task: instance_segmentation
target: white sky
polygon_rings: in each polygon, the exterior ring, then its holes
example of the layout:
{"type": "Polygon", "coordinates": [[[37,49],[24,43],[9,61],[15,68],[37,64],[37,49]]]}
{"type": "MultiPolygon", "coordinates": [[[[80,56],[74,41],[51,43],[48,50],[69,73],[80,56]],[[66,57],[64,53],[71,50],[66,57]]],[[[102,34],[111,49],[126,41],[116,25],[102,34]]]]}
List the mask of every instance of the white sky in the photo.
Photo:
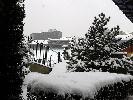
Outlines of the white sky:
{"type": "Polygon", "coordinates": [[[109,15],[111,18],[109,23],[109,27],[113,27],[117,25],[119,25],[122,31],[127,32],[125,33],[133,32],[133,23],[128,19],[125,16],[113,2],[112,0],[25,0],[25,10],[26,16],[24,20],[25,25],[24,26],[24,34],[27,35],[31,34],[31,33],[47,31],[50,29],[56,29],[62,32],[63,34],[63,36],[84,36],[84,34],[88,31],[89,27],[93,21],[95,16],[102,12],[106,14],[107,18],[109,15]]]}

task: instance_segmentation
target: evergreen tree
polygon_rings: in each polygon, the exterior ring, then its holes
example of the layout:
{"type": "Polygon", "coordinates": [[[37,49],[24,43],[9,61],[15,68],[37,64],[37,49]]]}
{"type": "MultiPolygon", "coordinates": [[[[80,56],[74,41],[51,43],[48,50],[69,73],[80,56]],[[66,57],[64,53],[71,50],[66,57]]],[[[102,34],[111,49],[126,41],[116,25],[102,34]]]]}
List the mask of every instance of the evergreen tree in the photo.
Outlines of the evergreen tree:
{"type": "Polygon", "coordinates": [[[109,23],[110,17],[105,17],[105,14],[101,13],[101,15],[100,13],[97,19],[96,16],[93,23],[92,23],[93,25],[89,27],[88,33],[85,34],[85,52],[84,56],[85,66],[87,69],[87,70],[91,70],[88,68],[91,67],[94,69],[98,69],[99,70],[101,68],[103,69],[101,70],[106,69],[106,70],[109,68],[102,68],[106,66],[106,60],[110,58],[112,53],[115,52],[119,51],[120,49],[120,48],[117,42],[120,41],[115,38],[115,35],[116,37],[119,33],[119,26],[115,27],[110,30],[111,29],[108,29],[107,25],[108,21],[109,23]]]}
{"type": "Polygon", "coordinates": [[[89,32],[85,34],[85,38],[79,38],[77,42],[76,39],[74,39],[72,40],[71,49],[71,56],[69,60],[68,65],[67,67],[69,71],[91,71],[95,69],[95,70],[104,71],[114,72],[121,73],[127,73],[128,69],[132,62],[130,63],[128,67],[125,64],[125,60],[124,59],[112,58],[112,54],[117,52],[121,50],[120,45],[119,47],[118,41],[120,41],[120,39],[116,39],[115,37],[119,34],[119,26],[109,29],[107,26],[108,21],[109,23],[110,17],[105,17],[105,14],[102,13],[97,16],[99,17],[95,17],[93,22],[88,31],[89,32]]]}
{"type": "Polygon", "coordinates": [[[22,68],[21,63],[22,65],[23,54],[20,53],[20,50],[23,46],[22,39],[23,41],[23,19],[25,15],[24,14],[24,6],[22,3],[25,1],[23,0],[0,0],[0,23],[1,27],[0,46],[0,56],[1,60],[0,69],[0,90],[1,95],[0,95],[2,100],[18,100],[22,99],[20,94],[21,94],[22,91],[21,88],[23,80],[22,77],[23,76],[22,72],[22,68]]]}
{"type": "Polygon", "coordinates": [[[83,72],[84,70],[85,72],[83,59],[84,57],[83,53],[85,50],[84,46],[83,48],[84,42],[84,38],[80,38],[76,39],[75,36],[71,41],[71,46],[70,51],[68,50],[63,50],[65,51],[67,55],[64,54],[65,58],[68,58],[66,59],[70,61],[66,62],[68,63],[67,69],[70,71],[78,71],[83,72]]]}
{"type": "Polygon", "coordinates": [[[23,43],[23,47],[20,49],[20,53],[23,55],[22,64],[21,64],[23,72],[21,73],[23,73],[23,77],[25,77],[25,75],[26,75],[30,72],[29,68],[31,63],[32,63],[34,59],[34,55],[33,51],[28,44],[29,43],[25,38],[23,42],[22,40],[23,43]]]}

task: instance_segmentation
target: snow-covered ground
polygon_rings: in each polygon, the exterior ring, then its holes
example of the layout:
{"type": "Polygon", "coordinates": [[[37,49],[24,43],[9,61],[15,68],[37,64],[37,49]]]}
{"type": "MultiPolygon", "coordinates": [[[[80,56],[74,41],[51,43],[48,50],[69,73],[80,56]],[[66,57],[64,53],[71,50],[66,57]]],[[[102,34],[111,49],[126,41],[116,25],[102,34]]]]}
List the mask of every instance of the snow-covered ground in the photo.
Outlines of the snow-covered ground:
{"type": "Polygon", "coordinates": [[[48,74],[52,75],[57,74],[66,73],[67,72],[66,67],[67,63],[66,65],[66,60],[64,60],[61,62],[56,64],[55,67],[53,67],[52,71],[48,74]]]}
{"type": "MultiPolygon", "coordinates": [[[[66,71],[66,63],[64,60],[63,62],[56,64],[56,65],[50,73],[51,74],[42,74],[34,72],[28,74],[25,79],[24,81],[23,92],[24,90],[23,94],[22,94],[25,99],[26,100],[27,96],[26,98],[27,88],[27,84],[30,84],[32,87],[33,88],[32,91],[35,91],[36,89],[40,89],[44,91],[45,92],[51,91],[55,91],[57,93],[61,95],[65,95],[63,94],[68,93],[80,94],[84,97],[90,96],[89,97],[93,98],[94,96],[100,88],[106,85],[112,84],[116,82],[121,82],[122,80],[127,81],[128,81],[131,79],[133,79],[133,76],[120,74],[104,72],[71,72],[71,73],[66,71]]],[[[130,96],[130,98],[129,100],[132,98],[130,96]]]]}

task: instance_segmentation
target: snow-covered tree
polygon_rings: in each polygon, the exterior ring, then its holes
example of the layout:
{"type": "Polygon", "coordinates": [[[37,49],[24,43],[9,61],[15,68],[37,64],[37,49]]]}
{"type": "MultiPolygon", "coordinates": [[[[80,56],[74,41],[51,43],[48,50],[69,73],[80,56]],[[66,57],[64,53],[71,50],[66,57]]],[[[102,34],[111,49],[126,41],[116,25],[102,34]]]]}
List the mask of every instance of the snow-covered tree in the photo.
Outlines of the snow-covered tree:
{"type": "MultiPolygon", "coordinates": [[[[73,39],[71,46],[71,56],[69,60],[68,65],[67,67],[69,71],[90,71],[94,70],[105,71],[113,72],[122,73],[124,72],[121,72],[121,68],[126,74],[128,68],[126,66],[123,59],[113,58],[112,57],[112,53],[114,53],[120,51],[121,49],[118,43],[119,40],[120,42],[120,39],[116,39],[115,37],[119,34],[119,26],[109,29],[107,26],[108,21],[109,23],[110,17],[105,17],[105,14],[102,13],[97,16],[99,17],[95,17],[93,22],[88,31],[89,32],[85,34],[85,38],[79,38],[76,42],[76,39],[73,39]]],[[[130,63],[129,65],[131,65],[130,63]]]]}
{"type": "Polygon", "coordinates": [[[28,37],[25,37],[23,41],[23,46],[20,51],[20,52],[23,56],[22,63],[21,65],[23,69],[22,68],[23,72],[23,76],[25,77],[25,75],[26,75],[30,72],[29,67],[32,62],[34,58],[34,55],[32,50],[29,46],[29,44],[28,46],[29,40],[28,42],[26,38],[28,37]]]}
{"type": "MultiPolygon", "coordinates": [[[[88,31],[89,32],[85,34],[85,52],[84,53],[85,57],[84,55],[85,67],[88,69],[86,70],[90,70],[90,68],[97,69],[99,70],[100,68],[102,69],[104,68],[101,68],[106,66],[106,60],[108,60],[111,56],[112,53],[120,50],[119,45],[116,43],[120,40],[116,40],[115,35],[116,37],[119,33],[119,26],[115,27],[111,29],[110,30],[107,26],[108,21],[109,23],[110,17],[105,17],[105,14],[101,13],[101,15],[100,13],[98,17],[99,18],[95,17],[94,21],[90,27],[88,31]]],[[[107,67],[106,70],[108,69],[107,67]]]]}
{"type": "Polygon", "coordinates": [[[82,52],[86,49],[83,48],[84,42],[84,38],[80,38],[76,39],[75,36],[71,41],[71,46],[70,51],[68,50],[66,51],[65,49],[65,51],[67,55],[68,56],[64,56],[68,59],[66,60],[70,60],[66,63],[68,63],[67,69],[71,71],[82,71],[80,72],[84,71],[83,67],[84,67],[83,57],[84,57],[82,54],[82,52]]]}

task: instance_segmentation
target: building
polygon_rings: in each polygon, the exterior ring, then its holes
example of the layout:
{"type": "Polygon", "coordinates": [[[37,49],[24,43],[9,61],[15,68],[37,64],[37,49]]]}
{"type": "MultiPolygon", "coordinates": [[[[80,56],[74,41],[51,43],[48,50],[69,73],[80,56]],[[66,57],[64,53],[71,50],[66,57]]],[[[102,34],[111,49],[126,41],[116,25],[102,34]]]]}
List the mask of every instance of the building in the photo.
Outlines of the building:
{"type": "Polygon", "coordinates": [[[48,32],[34,33],[30,34],[30,36],[32,39],[33,40],[48,40],[49,38],[54,39],[58,39],[62,38],[62,32],[60,31],[55,30],[57,29],[51,29],[49,30],[48,31],[48,32]]]}
{"type": "Polygon", "coordinates": [[[121,48],[122,48],[121,52],[127,52],[127,56],[131,56],[133,53],[133,35],[132,34],[129,34],[125,35],[119,35],[115,38],[121,38],[121,41],[117,42],[119,43],[121,48]]]}
{"type": "MultiPolygon", "coordinates": [[[[133,0],[112,0],[119,8],[123,13],[124,15],[125,13],[125,15],[133,24],[133,0]]],[[[122,49],[123,47],[122,52],[127,52],[127,56],[129,56],[133,55],[133,35],[131,32],[132,35],[128,36],[130,35],[126,36],[122,36],[122,39],[121,44],[120,42],[122,49]]]]}
{"type": "Polygon", "coordinates": [[[35,48],[38,42],[39,46],[38,44],[38,49],[39,49],[41,44],[44,46],[49,46],[51,48],[59,48],[70,47],[70,43],[72,39],[71,37],[62,37],[64,38],[56,39],[50,39],[50,38],[47,40],[32,40],[29,44],[30,48],[35,49],[35,48]]]}
{"type": "Polygon", "coordinates": [[[70,45],[70,41],[73,39],[70,37],[62,37],[64,38],[56,39],[49,39],[48,41],[48,45],[53,48],[56,47],[57,48],[67,46],[69,47],[70,45]]]}

